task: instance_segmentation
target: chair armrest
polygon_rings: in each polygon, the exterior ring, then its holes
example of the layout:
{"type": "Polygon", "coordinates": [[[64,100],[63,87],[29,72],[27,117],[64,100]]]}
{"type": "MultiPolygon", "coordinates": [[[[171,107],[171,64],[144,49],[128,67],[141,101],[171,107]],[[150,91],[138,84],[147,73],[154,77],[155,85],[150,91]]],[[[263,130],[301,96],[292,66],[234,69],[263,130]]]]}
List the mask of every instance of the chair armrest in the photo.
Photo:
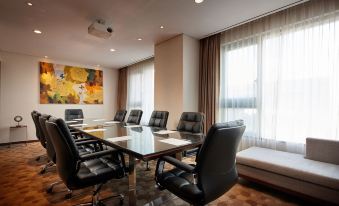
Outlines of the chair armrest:
{"type": "Polygon", "coordinates": [[[76,141],[76,145],[78,146],[90,144],[95,144],[100,142],[97,140],[84,140],[82,141],[76,141]]]}
{"type": "Polygon", "coordinates": [[[93,140],[92,138],[86,138],[88,137],[85,138],[75,139],[74,138],[75,142],[80,142],[84,141],[93,140]]]}
{"type": "Polygon", "coordinates": [[[195,167],[193,166],[180,161],[177,159],[170,156],[163,156],[165,157],[161,157],[160,160],[164,160],[164,161],[173,165],[174,166],[175,166],[180,169],[190,173],[194,173],[195,171],[195,167]]]}
{"type": "Polygon", "coordinates": [[[108,149],[110,150],[106,150],[92,153],[80,156],[81,161],[85,161],[93,159],[96,159],[106,155],[116,154],[119,151],[115,149],[108,149]]]}

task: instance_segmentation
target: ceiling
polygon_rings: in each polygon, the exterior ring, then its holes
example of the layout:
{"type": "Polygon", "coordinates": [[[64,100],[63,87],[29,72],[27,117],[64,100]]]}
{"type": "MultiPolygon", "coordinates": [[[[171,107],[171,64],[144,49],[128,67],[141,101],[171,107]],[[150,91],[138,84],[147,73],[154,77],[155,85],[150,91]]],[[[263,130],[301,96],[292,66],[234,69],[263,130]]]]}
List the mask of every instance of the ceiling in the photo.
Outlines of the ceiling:
{"type": "Polygon", "coordinates": [[[202,4],[197,4],[192,0],[71,0],[9,0],[0,2],[0,50],[26,54],[41,57],[47,56],[52,59],[76,62],[87,65],[100,65],[107,68],[119,68],[148,57],[153,56],[155,44],[182,33],[198,39],[233,25],[299,1],[297,0],[206,0],[202,4]],[[101,39],[87,34],[87,27],[98,18],[105,19],[107,23],[111,24],[114,30],[113,36],[107,40],[101,39]],[[34,34],[33,29],[40,29],[43,34],[34,34]],[[31,2],[34,6],[28,6],[26,2],[31,2]],[[111,53],[111,47],[117,50],[111,53]],[[137,38],[143,38],[139,42],[137,38]],[[163,25],[163,30],[159,27],[163,25]]]}

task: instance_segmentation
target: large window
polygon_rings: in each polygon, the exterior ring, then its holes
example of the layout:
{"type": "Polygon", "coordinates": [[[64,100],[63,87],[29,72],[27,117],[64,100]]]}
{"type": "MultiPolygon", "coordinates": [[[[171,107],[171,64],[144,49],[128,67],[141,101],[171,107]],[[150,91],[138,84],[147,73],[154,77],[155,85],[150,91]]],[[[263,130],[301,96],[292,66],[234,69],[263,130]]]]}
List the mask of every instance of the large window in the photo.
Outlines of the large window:
{"type": "Polygon", "coordinates": [[[233,42],[222,45],[221,84],[220,107],[220,121],[226,121],[236,119],[244,119],[247,126],[245,137],[256,139],[254,144],[266,140],[272,140],[276,142],[304,144],[306,137],[312,137],[332,139],[339,139],[339,26],[338,14],[334,13],[328,15],[297,23],[233,42]]]}
{"type": "Polygon", "coordinates": [[[154,63],[152,58],[151,60],[147,60],[128,67],[128,71],[127,80],[128,80],[127,87],[127,108],[129,112],[132,109],[139,109],[143,110],[143,114],[141,124],[147,124],[149,120],[151,114],[154,108],[154,63]]]}

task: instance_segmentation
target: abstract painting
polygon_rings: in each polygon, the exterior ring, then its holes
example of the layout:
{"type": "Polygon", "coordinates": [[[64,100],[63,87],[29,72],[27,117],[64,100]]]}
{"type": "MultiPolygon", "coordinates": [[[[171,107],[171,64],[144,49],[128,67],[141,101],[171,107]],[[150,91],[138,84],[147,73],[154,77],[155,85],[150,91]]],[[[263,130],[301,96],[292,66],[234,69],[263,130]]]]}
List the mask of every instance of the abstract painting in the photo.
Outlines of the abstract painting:
{"type": "Polygon", "coordinates": [[[103,71],[99,70],[83,68],[81,67],[69,66],[44,62],[39,62],[40,72],[40,103],[43,104],[103,104],[103,71]]]}

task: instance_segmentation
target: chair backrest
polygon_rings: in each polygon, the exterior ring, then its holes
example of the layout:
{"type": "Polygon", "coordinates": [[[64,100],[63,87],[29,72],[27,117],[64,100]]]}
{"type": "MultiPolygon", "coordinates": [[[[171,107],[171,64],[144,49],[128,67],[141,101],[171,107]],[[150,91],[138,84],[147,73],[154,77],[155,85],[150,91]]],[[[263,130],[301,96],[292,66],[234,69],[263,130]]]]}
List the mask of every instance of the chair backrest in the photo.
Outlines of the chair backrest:
{"type": "Polygon", "coordinates": [[[65,109],[65,120],[68,121],[75,119],[84,118],[84,117],[82,109],[65,109]]]}
{"type": "Polygon", "coordinates": [[[204,114],[199,112],[183,112],[179,121],[177,128],[178,131],[182,132],[199,133],[203,133],[204,127],[204,114]]]}
{"type": "Polygon", "coordinates": [[[127,120],[127,123],[140,124],[140,121],[142,117],[143,111],[141,110],[131,110],[129,116],[127,120]]]}
{"type": "Polygon", "coordinates": [[[40,141],[40,136],[39,131],[36,124],[34,115],[39,112],[35,111],[34,109],[31,113],[31,115],[36,131],[36,136],[40,141]]]}
{"type": "Polygon", "coordinates": [[[46,123],[49,119],[51,116],[52,115],[42,114],[39,118],[40,128],[41,126],[42,132],[46,140],[46,147],[48,159],[53,162],[56,163],[56,156],[53,144],[49,135],[46,128],[46,123]]]}
{"type": "Polygon", "coordinates": [[[34,124],[36,129],[36,136],[40,142],[43,147],[46,148],[46,140],[44,134],[43,134],[41,126],[39,122],[39,118],[41,115],[41,113],[37,112],[35,112],[31,114],[33,119],[34,124]]]}
{"type": "Polygon", "coordinates": [[[169,112],[167,111],[153,111],[151,115],[151,117],[149,121],[148,126],[155,127],[166,128],[169,112]]]}
{"type": "Polygon", "coordinates": [[[58,119],[51,117],[49,121],[46,122],[46,128],[48,133],[51,138],[56,154],[57,163],[56,165],[58,174],[68,188],[71,188],[72,182],[76,180],[76,176],[78,171],[79,153],[74,140],[67,126],[63,120],[59,118],[58,119]]]}
{"type": "Polygon", "coordinates": [[[209,130],[202,146],[196,160],[197,164],[196,168],[197,170],[197,185],[204,193],[204,198],[206,202],[212,201],[222,195],[228,190],[237,182],[238,176],[235,164],[236,153],[238,146],[246,127],[243,124],[243,120],[238,120],[231,122],[214,124],[209,130]]]}
{"type": "Polygon", "coordinates": [[[116,121],[123,122],[125,118],[127,111],[125,110],[118,110],[115,115],[113,121],[116,121]]]}

